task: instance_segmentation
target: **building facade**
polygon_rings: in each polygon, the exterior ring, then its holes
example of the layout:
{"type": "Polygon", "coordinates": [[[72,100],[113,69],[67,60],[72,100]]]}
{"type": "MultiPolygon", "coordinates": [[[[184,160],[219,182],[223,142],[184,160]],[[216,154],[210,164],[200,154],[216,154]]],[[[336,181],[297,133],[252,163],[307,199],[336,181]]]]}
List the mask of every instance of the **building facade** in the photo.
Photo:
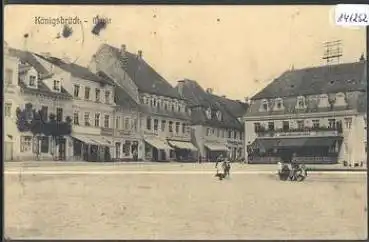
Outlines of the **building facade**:
{"type": "MultiPolygon", "coordinates": [[[[114,81],[115,85],[127,95],[132,103],[129,105],[134,107],[133,110],[138,110],[137,130],[140,136],[137,146],[138,159],[159,161],[174,160],[187,161],[197,159],[197,150],[191,142],[190,125],[191,120],[185,101],[171,85],[144,60],[140,50],[136,55],[127,51],[124,44],[119,48],[104,44],[100,47],[91,60],[89,68],[95,73],[100,72],[107,76],[114,81]]],[[[118,148],[120,142],[116,142],[118,148]]]]}
{"type": "Polygon", "coordinates": [[[46,70],[32,53],[11,48],[7,46],[5,48],[5,86],[4,90],[5,102],[5,111],[4,115],[6,136],[5,141],[10,143],[6,149],[6,160],[32,160],[36,159],[47,160],[60,159],[58,158],[68,156],[65,150],[62,155],[58,149],[52,149],[55,145],[51,137],[43,134],[32,134],[31,131],[20,131],[17,124],[17,109],[22,110],[28,109],[30,115],[33,110],[42,112],[42,120],[47,123],[49,114],[54,114],[58,121],[65,120],[67,116],[71,115],[72,96],[66,91],[61,83],[57,85],[52,84],[54,76],[46,70]]]}
{"type": "Polygon", "coordinates": [[[362,57],[359,62],[323,66],[287,71],[280,76],[252,98],[248,113],[244,116],[245,128],[245,138],[246,158],[249,163],[274,163],[284,160],[290,160],[292,155],[296,156],[297,161],[305,163],[329,163],[346,162],[352,165],[366,163],[366,102],[367,98],[366,87],[367,80],[366,69],[366,62],[362,57]]]}
{"type": "Polygon", "coordinates": [[[48,53],[43,54],[35,54],[37,59],[48,72],[54,74],[50,81],[50,85],[61,85],[65,91],[72,96],[72,101],[69,105],[69,112],[72,119],[72,132],[70,136],[66,137],[66,152],[67,150],[66,160],[103,161],[108,161],[114,158],[115,151],[114,148],[114,118],[116,106],[114,95],[114,84],[107,79],[91,72],[87,68],[65,60],[50,56],[48,53]]]}
{"type": "Polygon", "coordinates": [[[221,97],[213,94],[211,89],[204,90],[198,83],[192,80],[185,79],[178,82],[177,89],[181,96],[187,100],[188,106],[191,113],[191,124],[192,141],[199,150],[199,158],[203,161],[215,161],[218,156],[222,155],[233,160],[242,160],[244,156],[244,142],[243,125],[240,119],[247,111],[247,104],[240,101],[227,99],[224,95],[221,97]]]}

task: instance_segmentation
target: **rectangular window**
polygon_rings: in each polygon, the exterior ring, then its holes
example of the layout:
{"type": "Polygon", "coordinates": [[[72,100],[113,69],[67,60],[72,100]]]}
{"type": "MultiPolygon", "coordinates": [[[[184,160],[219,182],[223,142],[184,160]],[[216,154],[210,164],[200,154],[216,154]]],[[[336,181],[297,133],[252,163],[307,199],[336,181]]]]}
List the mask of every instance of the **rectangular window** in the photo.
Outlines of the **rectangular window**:
{"type": "Polygon", "coordinates": [[[225,136],[225,130],[223,128],[222,133],[222,138],[226,137],[225,136]]]}
{"type": "Polygon", "coordinates": [[[79,112],[75,111],[74,114],[73,118],[74,117],[73,119],[74,125],[79,125],[79,112]]]}
{"type": "Polygon", "coordinates": [[[156,119],[154,119],[154,131],[158,131],[158,120],[156,119]]]}
{"type": "Polygon", "coordinates": [[[109,118],[110,119],[109,115],[104,115],[104,128],[109,128],[110,127],[110,123],[109,120],[110,122],[109,118]]]}
{"type": "Polygon", "coordinates": [[[234,139],[237,139],[237,131],[234,131],[234,139]]]}
{"type": "Polygon", "coordinates": [[[161,122],[161,131],[164,132],[165,130],[166,122],[167,121],[163,120],[161,122]]]}
{"type": "Polygon", "coordinates": [[[297,126],[299,130],[304,129],[304,121],[302,120],[298,120],[297,122],[297,126]]]}
{"type": "Polygon", "coordinates": [[[94,124],[95,122],[95,127],[100,127],[100,113],[95,113],[95,119],[94,122],[95,120],[94,124]]]}
{"type": "Polygon", "coordinates": [[[183,134],[186,133],[186,124],[184,123],[182,123],[182,132],[183,134]]]}
{"type": "Polygon", "coordinates": [[[61,91],[61,82],[58,80],[54,80],[53,83],[53,90],[59,92],[61,91]]]}
{"type": "Polygon", "coordinates": [[[41,109],[41,116],[42,120],[46,122],[48,119],[48,107],[46,106],[42,106],[41,109]]]}
{"type": "Polygon", "coordinates": [[[240,140],[243,140],[243,132],[241,132],[240,135],[240,140]]]}
{"type": "Polygon", "coordinates": [[[210,136],[210,128],[207,128],[206,131],[206,135],[209,136],[210,136]]]}
{"type": "Polygon", "coordinates": [[[328,127],[332,129],[334,129],[336,126],[336,120],[334,119],[328,119],[328,127]]]}
{"type": "Polygon", "coordinates": [[[232,136],[232,131],[230,129],[228,132],[228,138],[230,139],[232,136]]]}
{"type": "Polygon", "coordinates": [[[133,123],[133,130],[136,131],[137,131],[138,121],[138,119],[136,118],[134,118],[133,123]]]}
{"type": "Polygon", "coordinates": [[[120,149],[121,145],[121,144],[122,143],[118,142],[115,144],[116,158],[120,158],[120,157],[121,149],[120,151],[121,147],[120,149]]]}
{"type": "Polygon", "coordinates": [[[36,76],[32,76],[34,75],[30,76],[29,77],[29,86],[34,87],[36,87],[37,83],[36,85],[36,76]]]}
{"type": "Polygon", "coordinates": [[[85,87],[85,93],[84,98],[85,100],[89,100],[90,98],[90,88],[89,87],[85,87]]]}
{"type": "Polygon", "coordinates": [[[171,121],[169,121],[169,132],[172,133],[173,131],[173,122],[171,121]]]}
{"type": "Polygon", "coordinates": [[[32,136],[21,136],[20,143],[21,143],[20,146],[21,146],[20,149],[22,153],[25,152],[29,152],[31,151],[32,143],[32,136]]]}
{"type": "Polygon", "coordinates": [[[275,128],[274,123],[275,122],[268,122],[268,130],[273,131],[274,131],[275,128]]]}
{"type": "Polygon", "coordinates": [[[64,121],[63,120],[63,109],[61,108],[57,108],[56,111],[57,115],[56,113],[56,118],[58,122],[64,121]]]}
{"type": "Polygon", "coordinates": [[[313,126],[313,128],[319,128],[320,124],[320,121],[318,120],[312,120],[313,126]]]}
{"type": "Polygon", "coordinates": [[[255,132],[259,132],[261,129],[261,125],[258,121],[257,123],[254,123],[254,130],[255,132]]]}
{"type": "Polygon", "coordinates": [[[220,135],[220,129],[217,129],[216,133],[217,131],[217,137],[221,136],[220,135]]]}
{"type": "Polygon", "coordinates": [[[289,129],[289,121],[283,121],[282,123],[282,127],[284,131],[288,131],[289,129]]]}
{"type": "Polygon", "coordinates": [[[119,129],[120,127],[120,117],[116,117],[115,126],[116,129],[119,129]]]}
{"type": "Polygon", "coordinates": [[[105,94],[105,103],[110,103],[110,91],[106,91],[105,94]]]}
{"type": "Polygon", "coordinates": [[[151,119],[149,116],[146,120],[146,128],[147,130],[151,130],[151,119]]]}
{"type": "Polygon", "coordinates": [[[100,89],[96,88],[95,91],[95,100],[96,102],[100,102],[100,95],[101,97],[100,89]]]}
{"type": "Polygon", "coordinates": [[[5,103],[4,112],[5,113],[4,116],[7,117],[11,117],[11,112],[12,104],[10,103],[5,103]]]}
{"type": "Polygon", "coordinates": [[[48,153],[49,151],[49,137],[47,136],[42,136],[41,138],[40,136],[41,144],[41,153],[48,153]]]}
{"type": "Polygon", "coordinates": [[[79,97],[80,85],[74,85],[74,97],[77,98],[79,97]]]}
{"type": "Polygon", "coordinates": [[[90,126],[90,113],[89,112],[85,112],[84,115],[84,120],[85,126],[90,126]]]}
{"type": "Polygon", "coordinates": [[[127,117],[126,116],[124,123],[124,129],[129,130],[130,128],[130,119],[127,117]]]}
{"type": "Polygon", "coordinates": [[[180,123],[178,122],[176,122],[175,127],[175,132],[178,134],[180,130],[180,123]]]}
{"type": "Polygon", "coordinates": [[[11,84],[13,83],[12,78],[13,80],[13,70],[8,68],[5,70],[5,81],[7,84],[11,84]]]}
{"type": "Polygon", "coordinates": [[[346,118],[344,119],[345,123],[345,128],[347,129],[351,129],[352,123],[352,118],[346,118]]]}

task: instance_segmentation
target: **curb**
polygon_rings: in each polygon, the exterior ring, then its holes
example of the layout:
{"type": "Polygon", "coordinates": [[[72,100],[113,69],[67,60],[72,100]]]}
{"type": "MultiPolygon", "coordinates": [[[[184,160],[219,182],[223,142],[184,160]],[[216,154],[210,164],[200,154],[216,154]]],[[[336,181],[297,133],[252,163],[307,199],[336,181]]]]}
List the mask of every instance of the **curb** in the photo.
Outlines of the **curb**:
{"type": "Polygon", "coordinates": [[[367,169],[362,168],[358,169],[337,169],[331,168],[333,169],[325,168],[308,168],[305,170],[312,172],[367,172],[367,169]]]}

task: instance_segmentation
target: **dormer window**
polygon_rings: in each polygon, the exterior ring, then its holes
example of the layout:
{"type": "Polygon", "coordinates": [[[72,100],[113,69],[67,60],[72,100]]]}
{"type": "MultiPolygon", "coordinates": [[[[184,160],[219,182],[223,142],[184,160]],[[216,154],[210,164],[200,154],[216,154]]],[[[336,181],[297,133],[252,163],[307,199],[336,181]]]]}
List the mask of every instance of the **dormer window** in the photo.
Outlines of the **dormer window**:
{"type": "Polygon", "coordinates": [[[305,97],[301,96],[300,95],[297,99],[297,108],[305,108],[305,97]]]}
{"type": "Polygon", "coordinates": [[[36,76],[31,75],[30,77],[29,75],[29,86],[32,87],[36,88],[37,86],[37,81],[36,76]]]}
{"type": "Polygon", "coordinates": [[[222,113],[219,111],[217,111],[216,114],[218,120],[221,121],[222,119],[222,113]]]}
{"type": "Polygon", "coordinates": [[[345,94],[341,92],[339,93],[337,93],[336,96],[335,105],[338,106],[343,106],[347,105],[345,98],[345,94]]]}
{"type": "Polygon", "coordinates": [[[206,115],[208,119],[211,119],[211,110],[209,107],[206,111],[206,115]]]}
{"type": "Polygon", "coordinates": [[[329,99],[327,94],[323,94],[319,96],[319,104],[318,106],[322,108],[327,107],[329,107],[330,106],[329,99]]]}
{"type": "Polygon", "coordinates": [[[275,102],[275,110],[279,110],[283,109],[283,100],[281,98],[277,98],[275,102]]]}
{"type": "Polygon", "coordinates": [[[263,101],[262,99],[261,110],[262,111],[268,111],[269,105],[268,106],[268,101],[264,99],[263,101]]]}
{"type": "Polygon", "coordinates": [[[53,83],[53,91],[60,92],[61,90],[61,84],[60,80],[54,80],[53,83]]]}

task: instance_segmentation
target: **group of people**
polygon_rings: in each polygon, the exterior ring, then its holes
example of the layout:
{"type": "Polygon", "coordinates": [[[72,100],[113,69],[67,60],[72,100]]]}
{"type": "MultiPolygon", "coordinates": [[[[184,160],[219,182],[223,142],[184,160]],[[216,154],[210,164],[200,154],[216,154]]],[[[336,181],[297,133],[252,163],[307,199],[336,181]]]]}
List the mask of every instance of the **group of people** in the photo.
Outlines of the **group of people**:
{"type": "Polygon", "coordinates": [[[304,169],[304,165],[300,165],[296,160],[296,154],[293,154],[291,160],[289,162],[285,163],[280,162],[280,161],[277,163],[278,167],[278,173],[280,174],[283,170],[284,166],[287,166],[289,171],[289,177],[294,178],[296,177],[296,172],[301,169],[304,169]]]}
{"type": "Polygon", "coordinates": [[[215,166],[216,170],[216,176],[223,175],[223,177],[230,176],[231,164],[231,163],[229,159],[225,159],[221,153],[217,158],[215,166]]]}

